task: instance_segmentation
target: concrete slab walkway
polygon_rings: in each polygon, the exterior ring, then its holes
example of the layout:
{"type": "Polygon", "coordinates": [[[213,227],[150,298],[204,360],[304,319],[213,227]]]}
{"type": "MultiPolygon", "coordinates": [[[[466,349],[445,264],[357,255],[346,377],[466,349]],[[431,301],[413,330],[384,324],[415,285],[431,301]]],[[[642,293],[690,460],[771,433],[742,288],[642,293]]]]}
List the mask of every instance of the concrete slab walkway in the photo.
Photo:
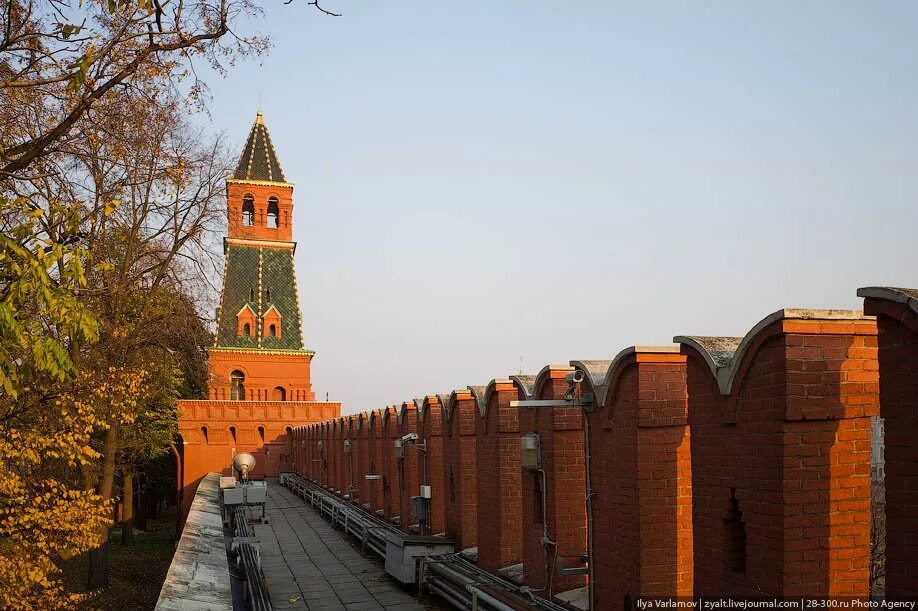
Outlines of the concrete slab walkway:
{"type": "Polygon", "coordinates": [[[254,530],[259,541],[261,560],[274,609],[307,609],[311,611],[424,611],[424,606],[385,573],[381,562],[371,557],[364,557],[333,527],[295,495],[275,482],[269,482],[266,510],[269,524],[255,524],[254,530]]]}

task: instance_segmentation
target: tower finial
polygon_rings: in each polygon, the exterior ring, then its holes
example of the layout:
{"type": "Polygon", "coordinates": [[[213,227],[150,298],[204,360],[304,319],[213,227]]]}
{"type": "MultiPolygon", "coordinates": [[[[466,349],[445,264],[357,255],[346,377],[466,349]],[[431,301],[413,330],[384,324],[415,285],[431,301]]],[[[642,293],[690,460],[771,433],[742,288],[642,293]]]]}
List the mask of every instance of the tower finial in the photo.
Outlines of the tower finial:
{"type": "Polygon", "coordinates": [[[256,125],[264,125],[264,121],[262,112],[258,109],[256,116],[256,122],[255,120],[256,125]]]}

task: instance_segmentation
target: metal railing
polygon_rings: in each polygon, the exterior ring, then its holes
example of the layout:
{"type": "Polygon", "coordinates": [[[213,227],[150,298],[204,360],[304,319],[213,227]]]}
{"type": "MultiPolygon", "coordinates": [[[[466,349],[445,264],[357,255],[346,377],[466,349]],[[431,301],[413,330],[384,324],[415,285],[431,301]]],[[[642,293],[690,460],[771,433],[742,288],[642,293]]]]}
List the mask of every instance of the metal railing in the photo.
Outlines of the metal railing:
{"type": "MultiPolygon", "coordinates": [[[[534,609],[549,611],[568,611],[568,608],[537,596],[530,589],[484,571],[458,554],[421,557],[418,584],[458,609],[477,611],[530,611],[534,609]]],[[[386,554],[386,535],[407,538],[411,536],[353,503],[341,499],[326,490],[321,486],[298,475],[287,474],[283,483],[322,515],[362,542],[365,550],[370,549],[385,560],[386,554]]]]}

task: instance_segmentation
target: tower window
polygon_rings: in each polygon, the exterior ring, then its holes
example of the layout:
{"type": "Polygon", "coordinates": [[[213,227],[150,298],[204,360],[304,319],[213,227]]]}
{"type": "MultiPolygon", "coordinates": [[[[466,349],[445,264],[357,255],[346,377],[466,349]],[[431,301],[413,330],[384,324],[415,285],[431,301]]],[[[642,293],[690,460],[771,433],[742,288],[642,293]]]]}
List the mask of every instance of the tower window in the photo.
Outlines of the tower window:
{"type": "Polygon", "coordinates": [[[286,401],[286,393],[285,388],[279,386],[274,388],[272,400],[276,401],[286,401]]]}
{"type": "Polygon", "coordinates": [[[244,375],[241,371],[237,370],[231,373],[231,400],[241,401],[245,400],[244,375]]]}
{"type": "Polygon", "coordinates": [[[268,198],[267,217],[267,227],[272,228],[277,228],[279,219],[279,209],[277,197],[272,196],[268,198]]]}
{"type": "Polygon", "coordinates": [[[208,431],[206,426],[202,426],[201,429],[203,441],[204,445],[208,444],[208,431]]]}
{"type": "Polygon", "coordinates": [[[265,437],[265,430],[263,426],[259,426],[257,430],[260,438],[261,442],[264,443],[265,437]]]}
{"type": "Polygon", "coordinates": [[[255,212],[254,205],[254,198],[251,194],[247,194],[243,197],[242,216],[242,224],[245,226],[252,226],[254,223],[254,216],[255,212]]]}
{"type": "Polygon", "coordinates": [[[269,327],[269,335],[272,337],[276,337],[276,325],[272,323],[269,327]]]}
{"type": "Polygon", "coordinates": [[[234,445],[236,443],[237,439],[236,427],[232,425],[229,429],[229,430],[231,434],[234,445]]]}
{"type": "Polygon", "coordinates": [[[251,336],[251,327],[250,323],[244,323],[243,328],[243,334],[247,336],[251,336]]]}

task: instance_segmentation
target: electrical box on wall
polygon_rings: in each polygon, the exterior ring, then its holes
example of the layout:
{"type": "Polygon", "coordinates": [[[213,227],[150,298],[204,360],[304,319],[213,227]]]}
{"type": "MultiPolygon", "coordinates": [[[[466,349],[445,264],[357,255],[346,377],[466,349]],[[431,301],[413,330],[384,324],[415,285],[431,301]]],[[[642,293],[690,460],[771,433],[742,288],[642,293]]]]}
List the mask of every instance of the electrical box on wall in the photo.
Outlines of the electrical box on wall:
{"type": "Polygon", "coordinates": [[[422,496],[412,497],[412,516],[418,520],[425,521],[428,519],[429,507],[429,499],[422,496]]]}
{"type": "Polygon", "coordinates": [[[427,485],[421,485],[420,488],[420,496],[424,498],[429,499],[431,498],[431,486],[427,485]]]}
{"type": "Polygon", "coordinates": [[[349,439],[345,439],[343,443],[344,451],[344,453],[349,454],[351,451],[351,440],[349,439]]]}
{"type": "Polygon", "coordinates": [[[405,454],[404,442],[400,439],[394,440],[395,455],[398,460],[403,459],[405,454]]]}
{"type": "Polygon", "coordinates": [[[536,471],[541,469],[540,437],[538,433],[526,433],[520,437],[521,457],[521,464],[522,468],[531,471],[536,471]]]}

